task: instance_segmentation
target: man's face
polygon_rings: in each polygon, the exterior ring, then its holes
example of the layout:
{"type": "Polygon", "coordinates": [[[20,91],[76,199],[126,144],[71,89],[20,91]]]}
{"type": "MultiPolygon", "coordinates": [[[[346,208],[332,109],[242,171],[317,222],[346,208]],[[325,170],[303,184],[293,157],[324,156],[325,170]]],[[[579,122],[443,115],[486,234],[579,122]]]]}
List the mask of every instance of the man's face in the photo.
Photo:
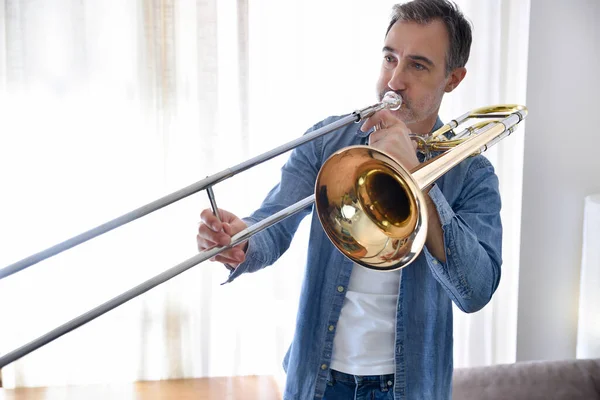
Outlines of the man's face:
{"type": "Polygon", "coordinates": [[[452,74],[445,76],[446,56],[449,44],[448,34],[444,25],[440,20],[436,20],[423,25],[412,22],[396,22],[389,31],[384,43],[381,71],[377,86],[379,101],[387,91],[393,90],[403,97],[403,106],[393,113],[407,124],[415,124],[436,116],[444,93],[453,89],[452,80],[452,74]]]}

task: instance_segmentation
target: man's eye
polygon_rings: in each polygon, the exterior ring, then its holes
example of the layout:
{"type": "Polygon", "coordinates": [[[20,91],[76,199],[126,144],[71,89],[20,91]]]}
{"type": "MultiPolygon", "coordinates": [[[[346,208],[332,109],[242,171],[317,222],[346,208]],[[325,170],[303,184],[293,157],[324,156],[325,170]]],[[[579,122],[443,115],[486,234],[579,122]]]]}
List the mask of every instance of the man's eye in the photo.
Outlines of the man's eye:
{"type": "Polygon", "coordinates": [[[420,71],[425,70],[426,70],[426,67],[423,65],[419,63],[413,63],[414,68],[420,71]]]}
{"type": "Polygon", "coordinates": [[[384,60],[389,63],[390,63],[394,62],[394,58],[392,56],[386,55],[385,57],[384,55],[384,60]]]}

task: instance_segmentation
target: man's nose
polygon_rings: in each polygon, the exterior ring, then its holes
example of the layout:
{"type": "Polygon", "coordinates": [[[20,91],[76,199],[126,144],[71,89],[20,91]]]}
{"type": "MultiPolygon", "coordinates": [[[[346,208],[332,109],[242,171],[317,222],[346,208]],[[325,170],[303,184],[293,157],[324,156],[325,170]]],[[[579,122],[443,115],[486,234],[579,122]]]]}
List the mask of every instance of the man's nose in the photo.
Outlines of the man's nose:
{"type": "Polygon", "coordinates": [[[394,70],[392,75],[388,83],[389,88],[395,91],[401,91],[406,89],[407,79],[406,74],[402,66],[403,65],[398,65],[394,70]]]}

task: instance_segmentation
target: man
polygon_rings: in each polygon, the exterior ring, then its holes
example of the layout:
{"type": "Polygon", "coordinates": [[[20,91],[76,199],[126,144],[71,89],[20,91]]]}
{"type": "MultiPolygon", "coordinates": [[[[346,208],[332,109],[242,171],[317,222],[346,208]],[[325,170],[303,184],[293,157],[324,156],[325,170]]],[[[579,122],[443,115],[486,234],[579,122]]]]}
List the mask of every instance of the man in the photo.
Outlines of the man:
{"type": "MultiPolygon", "coordinates": [[[[313,212],[307,262],[294,339],[284,361],[287,377],[284,400],[328,399],[448,399],[451,395],[453,345],[452,340],[452,301],[464,312],[476,312],[489,302],[499,283],[501,260],[501,229],[498,181],[491,164],[481,155],[465,160],[424,190],[429,216],[428,234],[425,247],[417,259],[407,267],[395,272],[377,272],[355,264],[338,252],[325,235],[317,216],[313,212]]],[[[465,77],[471,42],[471,28],[456,6],[446,0],[417,0],[396,7],[384,40],[382,64],[377,90],[380,99],[386,91],[393,90],[404,99],[399,111],[381,111],[365,122],[358,131],[352,126],[295,149],[282,169],[281,181],[268,195],[259,209],[243,220],[222,209],[222,224],[207,210],[203,211],[197,241],[200,250],[229,243],[231,235],[312,193],[319,168],[332,153],[349,145],[368,144],[389,154],[410,171],[421,162],[408,133],[428,134],[442,125],[438,112],[444,93],[453,91],[465,77]]],[[[288,247],[301,219],[312,211],[308,209],[252,237],[248,242],[216,256],[214,260],[232,265],[231,281],[243,273],[256,271],[275,262],[288,247]]],[[[313,130],[337,119],[331,117],[315,125],[313,130]]]]}

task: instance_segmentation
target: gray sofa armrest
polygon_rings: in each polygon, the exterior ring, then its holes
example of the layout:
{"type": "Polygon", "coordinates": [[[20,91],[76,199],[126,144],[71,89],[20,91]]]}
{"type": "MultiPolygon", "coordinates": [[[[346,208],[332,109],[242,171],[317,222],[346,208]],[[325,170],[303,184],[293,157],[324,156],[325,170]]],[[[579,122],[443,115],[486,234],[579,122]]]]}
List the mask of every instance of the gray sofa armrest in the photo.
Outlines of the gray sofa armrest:
{"type": "Polygon", "coordinates": [[[589,400],[600,399],[600,359],[588,360],[539,361],[531,362],[520,362],[513,364],[471,368],[455,369],[453,380],[453,400],[562,400],[589,400]]]}

